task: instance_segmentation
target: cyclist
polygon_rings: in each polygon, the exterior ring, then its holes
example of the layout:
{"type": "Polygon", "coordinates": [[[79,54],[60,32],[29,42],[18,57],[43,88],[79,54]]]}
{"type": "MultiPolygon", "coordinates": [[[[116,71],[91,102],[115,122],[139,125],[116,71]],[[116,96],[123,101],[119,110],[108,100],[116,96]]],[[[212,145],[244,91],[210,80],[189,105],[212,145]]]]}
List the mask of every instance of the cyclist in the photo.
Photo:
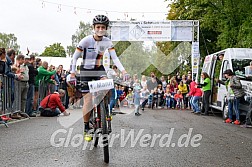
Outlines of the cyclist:
{"type": "Polygon", "coordinates": [[[73,55],[71,66],[71,72],[75,72],[77,59],[80,57],[83,51],[83,61],[80,67],[80,75],[76,77],[79,80],[86,83],[85,85],[81,87],[81,91],[84,96],[83,114],[84,124],[84,136],[85,140],[89,141],[93,140],[91,136],[88,132],[90,130],[89,123],[90,112],[93,108],[92,103],[92,96],[89,92],[89,89],[87,83],[88,81],[104,79],[103,78],[106,74],[105,69],[101,62],[102,62],[102,57],[106,49],[108,49],[110,55],[114,63],[122,73],[124,75],[127,73],[117,56],[111,40],[109,38],[105,37],[107,29],[109,25],[109,20],[107,16],[103,15],[96,15],[93,20],[93,26],[94,34],[84,37],[79,43],[73,55]]]}

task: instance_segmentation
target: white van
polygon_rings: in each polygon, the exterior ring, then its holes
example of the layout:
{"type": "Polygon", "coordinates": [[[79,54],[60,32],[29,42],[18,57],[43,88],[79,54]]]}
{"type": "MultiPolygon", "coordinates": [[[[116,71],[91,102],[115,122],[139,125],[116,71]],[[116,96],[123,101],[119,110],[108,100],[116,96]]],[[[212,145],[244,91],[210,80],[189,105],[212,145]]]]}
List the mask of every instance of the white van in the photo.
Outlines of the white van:
{"type": "MultiPolygon", "coordinates": [[[[207,72],[211,79],[212,91],[211,89],[210,107],[216,111],[222,111],[224,120],[227,116],[227,111],[228,111],[226,98],[227,94],[226,86],[221,84],[217,84],[215,80],[217,77],[220,81],[225,79],[223,72],[228,69],[231,69],[240,79],[243,87],[246,93],[245,98],[252,95],[252,76],[248,73],[250,67],[250,62],[252,62],[252,49],[246,48],[229,48],[224,50],[214,53],[205,57],[204,63],[203,65],[202,72],[207,72]],[[220,61],[220,55],[225,55],[220,61]]],[[[241,102],[240,107],[241,115],[244,115],[250,108],[249,102],[243,101],[245,102],[241,102]]]]}

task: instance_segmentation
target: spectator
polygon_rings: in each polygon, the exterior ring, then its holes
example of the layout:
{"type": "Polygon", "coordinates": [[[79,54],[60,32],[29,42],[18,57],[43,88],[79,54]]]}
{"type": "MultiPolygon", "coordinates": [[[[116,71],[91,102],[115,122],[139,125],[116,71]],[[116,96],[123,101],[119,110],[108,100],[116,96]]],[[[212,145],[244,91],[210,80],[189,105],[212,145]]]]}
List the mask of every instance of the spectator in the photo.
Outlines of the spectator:
{"type": "Polygon", "coordinates": [[[172,94],[176,94],[178,86],[177,82],[174,76],[173,78],[172,76],[170,84],[170,89],[172,94]]]}
{"type": "Polygon", "coordinates": [[[181,80],[179,85],[178,86],[179,91],[181,92],[183,97],[184,108],[185,110],[188,106],[188,99],[186,95],[187,95],[188,91],[187,86],[183,81],[184,80],[181,80]]]}
{"type": "Polygon", "coordinates": [[[5,71],[6,61],[6,53],[5,48],[0,48],[0,74],[4,74],[6,70],[5,71]]]}
{"type": "MultiPolygon", "coordinates": [[[[9,49],[11,50],[8,50],[6,58],[6,62],[5,73],[9,78],[21,79],[22,77],[21,73],[17,74],[13,73],[11,69],[11,67],[14,63],[15,57],[15,51],[13,49],[9,49]]],[[[13,88],[14,88],[14,83],[13,81],[13,85],[10,86],[13,88]]],[[[12,94],[13,92],[14,94],[14,89],[12,89],[13,90],[12,94]]]]}
{"type": "Polygon", "coordinates": [[[187,81],[186,75],[182,75],[182,77],[181,82],[182,80],[185,85],[187,81]]]}
{"type": "Polygon", "coordinates": [[[70,75],[68,75],[66,79],[67,85],[68,87],[67,88],[69,99],[69,109],[73,109],[74,97],[75,97],[76,87],[76,81],[75,72],[71,72],[70,75]]]}
{"type": "MultiPolygon", "coordinates": [[[[192,75],[191,71],[188,71],[187,74],[188,77],[190,76],[192,79],[192,75]]],[[[187,79],[188,79],[188,78],[187,78],[187,79]]]]}
{"type": "Polygon", "coordinates": [[[152,96],[153,95],[152,102],[152,106],[151,106],[153,110],[155,105],[156,108],[158,108],[158,89],[156,88],[154,88],[153,92],[152,96]]]}
{"type": "MultiPolygon", "coordinates": [[[[20,74],[22,73],[16,74],[13,72],[12,71],[12,66],[14,62],[15,58],[15,51],[13,49],[9,49],[7,52],[6,60],[5,73],[8,76],[6,77],[12,78],[12,79],[8,86],[11,87],[11,101],[13,104],[14,98],[14,94],[15,90],[14,79],[21,79],[23,76],[20,74]]],[[[11,118],[16,119],[20,119],[21,117],[22,116],[18,113],[14,113],[11,117],[11,118]]]]}
{"type": "Polygon", "coordinates": [[[157,108],[159,108],[159,109],[163,107],[164,101],[163,96],[164,98],[164,93],[163,88],[161,84],[159,84],[157,88],[158,92],[158,104],[157,108]]]}
{"type": "Polygon", "coordinates": [[[9,57],[10,59],[11,60],[14,65],[15,63],[15,54],[16,56],[15,51],[14,49],[9,49],[7,52],[8,59],[9,57]]]}
{"type": "Polygon", "coordinates": [[[220,61],[223,61],[224,55],[223,53],[219,55],[218,58],[220,61]]]}
{"type": "Polygon", "coordinates": [[[154,90],[151,90],[151,92],[148,97],[148,108],[151,108],[153,99],[153,96],[154,90]]]}
{"type": "Polygon", "coordinates": [[[153,89],[154,91],[154,88],[156,88],[158,84],[158,83],[155,76],[153,75],[151,75],[151,80],[148,80],[147,83],[147,88],[149,91],[150,93],[153,89]]]}
{"type": "Polygon", "coordinates": [[[121,91],[122,93],[119,98],[120,102],[121,102],[126,98],[127,94],[128,93],[124,90],[126,90],[124,86],[120,86],[121,91]]]}
{"type": "Polygon", "coordinates": [[[35,77],[38,73],[38,72],[34,67],[35,56],[33,55],[29,56],[31,57],[27,56],[25,58],[25,62],[26,60],[25,64],[28,66],[29,72],[29,78],[28,83],[29,85],[27,95],[26,107],[25,112],[31,117],[36,117],[36,115],[37,114],[33,113],[32,106],[34,94],[35,78],[35,77]]]}
{"type": "Polygon", "coordinates": [[[189,96],[191,96],[191,98],[190,102],[192,106],[193,112],[193,113],[198,114],[202,113],[201,112],[199,106],[198,107],[199,100],[202,96],[202,92],[200,88],[196,88],[197,83],[194,81],[193,80],[190,84],[190,89],[189,96]]]}
{"type": "Polygon", "coordinates": [[[139,116],[142,114],[139,113],[140,103],[140,97],[141,99],[140,94],[140,88],[141,90],[140,86],[138,86],[134,88],[134,95],[133,96],[135,108],[135,116],[139,116]]]}
{"type": "Polygon", "coordinates": [[[170,74],[169,76],[168,74],[167,80],[167,84],[170,84],[171,78],[170,74]]]}
{"type": "Polygon", "coordinates": [[[67,112],[62,104],[62,103],[60,98],[64,96],[65,96],[65,91],[63,89],[59,89],[59,92],[54,92],[54,93],[47,96],[42,100],[40,104],[39,109],[41,113],[41,116],[51,117],[60,115],[60,113],[62,113],[66,116],[68,116],[71,114],[67,112]]]}
{"type": "MultiPolygon", "coordinates": [[[[128,91],[129,91],[127,95],[126,94],[126,99],[129,107],[130,107],[134,104],[133,101],[133,93],[131,88],[129,88],[128,91]]],[[[135,87],[134,88],[135,90],[135,87]]]]}
{"type": "MultiPolygon", "coordinates": [[[[50,81],[47,86],[48,88],[48,93],[50,94],[56,91],[57,91],[57,90],[59,83],[57,82],[58,80],[56,73],[50,76],[46,76],[45,79],[46,81],[50,81]]],[[[51,65],[50,65],[47,70],[50,72],[54,71],[55,70],[55,66],[51,65]]]]}
{"type": "Polygon", "coordinates": [[[137,87],[141,87],[141,86],[138,79],[135,79],[133,85],[132,86],[133,88],[137,87]]]}
{"type": "MultiPolygon", "coordinates": [[[[109,67],[107,70],[107,77],[110,79],[117,80],[119,75],[118,73],[117,66],[115,65],[113,65],[111,70],[109,67]]],[[[111,91],[110,102],[110,110],[113,115],[115,115],[115,113],[113,111],[116,104],[116,91],[114,87],[113,89],[109,90],[111,91]]]]}
{"type": "Polygon", "coordinates": [[[161,76],[162,87],[164,91],[166,89],[167,83],[164,76],[161,76]]]}
{"type": "Polygon", "coordinates": [[[40,58],[36,58],[36,63],[35,68],[38,69],[42,64],[42,60],[40,58]]]}
{"type": "MultiPolygon", "coordinates": [[[[191,73],[189,70],[186,83],[188,90],[189,93],[190,91],[190,83],[192,82],[192,78],[191,73]]],[[[191,100],[191,96],[188,95],[188,97],[187,95],[189,107],[191,110],[191,102],[190,102],[191,100]]]]}
{"type": "Polygon", "coordinates": [[[200,114],[207,116],[209,115],[209,101],[211,93],[211,83],[209,75],[205,72],[204,71],[201,75],[202,79],[204,80],[203,83],[204,84],[198,84],[198,86],[196,87],[200,88],[202,87],[204,93],[203,96],[203,111],[201,111],[202,113],[200,114]]]}
{"type": "Polygon", "coordinates": [[[232,71],[232,70],[229,69],[225,71],[224,72],[225,77],[229,80],[225,81],[217,80],[217,82],[222,84],[226,85],[228,93],[228,119],[224,121],[226,122],[224,123],[232,123],[233,118],[233,109],[234,109],[236,116],[236,121],[234,121],[234,124],[239,125],[240,123],[240,117],[239,104],[242,98],[243,96],[244,98],[245,93],[242,87],[242,85],[239,78],[234,75],[232,71]]]}
{"type": "Polygon", "coordinates": [[[177,73],[176,78],[176,82],[179,83],[180,83],[181,79],[182,80],[180,75],[181,74],[177,73]]]}
{"type": "Polygon", "coordinates": [[[144,88],[146,86],[147,88],[147,83],[146,76],[144,75],[142,75],[141,82],[140,83],[142,88],[144,88]]]}
{"type": "Polygon", "coordinates": [[[115,77],[118,78],[119,77],[119,73],[118,69],[116,65],[113,65],[112,68],[113,69],[115,73],[115,77]]]}
{"type": "Polygon", "coordinates": [[[182,108],[182,104],[183,96],[180,91],[181,90],[177,90],[177,94],[174,95],[174,99],[176,104],[176,109],[178,109],[182,108]]]}
{"type": "MultiPolygon", "coordinates": [[[[40,86],[42,82],[41,81],[45,82],[46,83],[54,83],[50,80],[44,80],[45,77],[54,75],[56,72],[55,70],[51,71],[52,72],[48,71],[47,70],[48,66],[48,62],[44,61],[41,66],[39,66],[37,70],[38,70],[38,74],[35,78],[35,93],[34,97],[33,110],[37,111],[38,98],[39,94],[38,90],[39,92],[39,86],[40,86]]],[[[40,92],[43,99],[46,95],[46,92],[40,92]]]]}
{"type": "Polygon", "coordinates": [[[149,90],[148,92],[147,86],[148,85],[144,86],[142,90],[141,89],[141,93],[140,96],[141,94],[141,98],[142,104],[141,102],[142,111],[144,111],[145,106],[148,102],[149,90]]]}
{"type": "Polygon", "coordinates": [[[167,87],[166,92],[164,95],[166,101],[166,105],[167,109],[172,108],[174,109],[174,99],[172,94],[171,93],[169,87],[168,89],[167,87]]]}
{"type": "Polygon", "coordinates": [[[27,97],[28,88],[29,74],[29,69],[27,65],[25,63],[24,65],[25,59],[24,55],[18,55],[16,59],[16,64],[14,65],[17,69],[17,73],[21,73],[23,77],[21,78],[19,83],[20,87],[19,86],[20,90],[15,90],[18,91],[19,91],[21,98],[21,112],[20,114],[24,116],[26,116],[21,113],[25,112],[26,103],[27,97]]]}

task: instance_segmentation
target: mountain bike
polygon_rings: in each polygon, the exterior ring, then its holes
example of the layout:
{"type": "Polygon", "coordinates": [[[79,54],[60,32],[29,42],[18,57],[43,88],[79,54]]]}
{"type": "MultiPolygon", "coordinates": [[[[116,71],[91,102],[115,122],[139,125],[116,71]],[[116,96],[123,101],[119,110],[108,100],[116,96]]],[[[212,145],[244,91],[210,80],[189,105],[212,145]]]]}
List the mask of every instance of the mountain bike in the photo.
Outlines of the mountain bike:
{"type": "Polygon", "coordinates": [[[108,80],[104,80],[94,81],[88,82],[90,92],[92,95],[93,109],[90,118],[90,122],[93,128],[93,142],[95,147],[97,147],[99,143],[99,138],[103,139],[102,140],[102,145],[104,153],[104,162],[107,163],[109,162],[109,144],[108,137],[111,132],[112,132],[111,123],[112,118],[109,104],[110,100],[110,89],[114,88],[114,84],[112,79],[106,79],[108,80]]]}

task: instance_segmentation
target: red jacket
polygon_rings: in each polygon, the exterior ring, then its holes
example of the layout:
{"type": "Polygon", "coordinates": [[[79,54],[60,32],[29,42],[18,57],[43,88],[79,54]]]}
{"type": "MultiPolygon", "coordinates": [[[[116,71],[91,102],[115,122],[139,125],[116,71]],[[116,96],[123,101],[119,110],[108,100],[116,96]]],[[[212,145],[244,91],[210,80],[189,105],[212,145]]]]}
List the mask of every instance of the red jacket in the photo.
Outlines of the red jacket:
{"type": "Polygon", "coordinates": [[[61,112],[64,112],[65,111],[65,107],[62,104],[60,97],[58,93],[54,93],[47,96],[41,101],[40,105],[42,108],[51,108],[53,110],[58,107],[61,112]],[[48,106],[49,107],[46,107],[47,103],[48,101],[48,106]],[[48,100],[49,96],[50,96],[49,103],[48,100]]]}
{"type": "Polygon", "coordinates": [[[172,93],[176,93],[175,90],[176,89],[178,88],[178,84],[175,85],[171,84],[170,85],[170,90],[172,93]]]}
{"type": "Polygon", "coordinates": [[[198,84],[194,81],[193,80],[190,84],[190,90],[189,95],[192,96],[202,96],[202,90],[200,88],[196,88],[194,87],[198,84]]]}
{"type": "Polygon", "coordinates": [[[175,93],[174,98],[177,102],[178,99],[183,99],[183,95],[181,94],[176,94],[175,93]]]}

